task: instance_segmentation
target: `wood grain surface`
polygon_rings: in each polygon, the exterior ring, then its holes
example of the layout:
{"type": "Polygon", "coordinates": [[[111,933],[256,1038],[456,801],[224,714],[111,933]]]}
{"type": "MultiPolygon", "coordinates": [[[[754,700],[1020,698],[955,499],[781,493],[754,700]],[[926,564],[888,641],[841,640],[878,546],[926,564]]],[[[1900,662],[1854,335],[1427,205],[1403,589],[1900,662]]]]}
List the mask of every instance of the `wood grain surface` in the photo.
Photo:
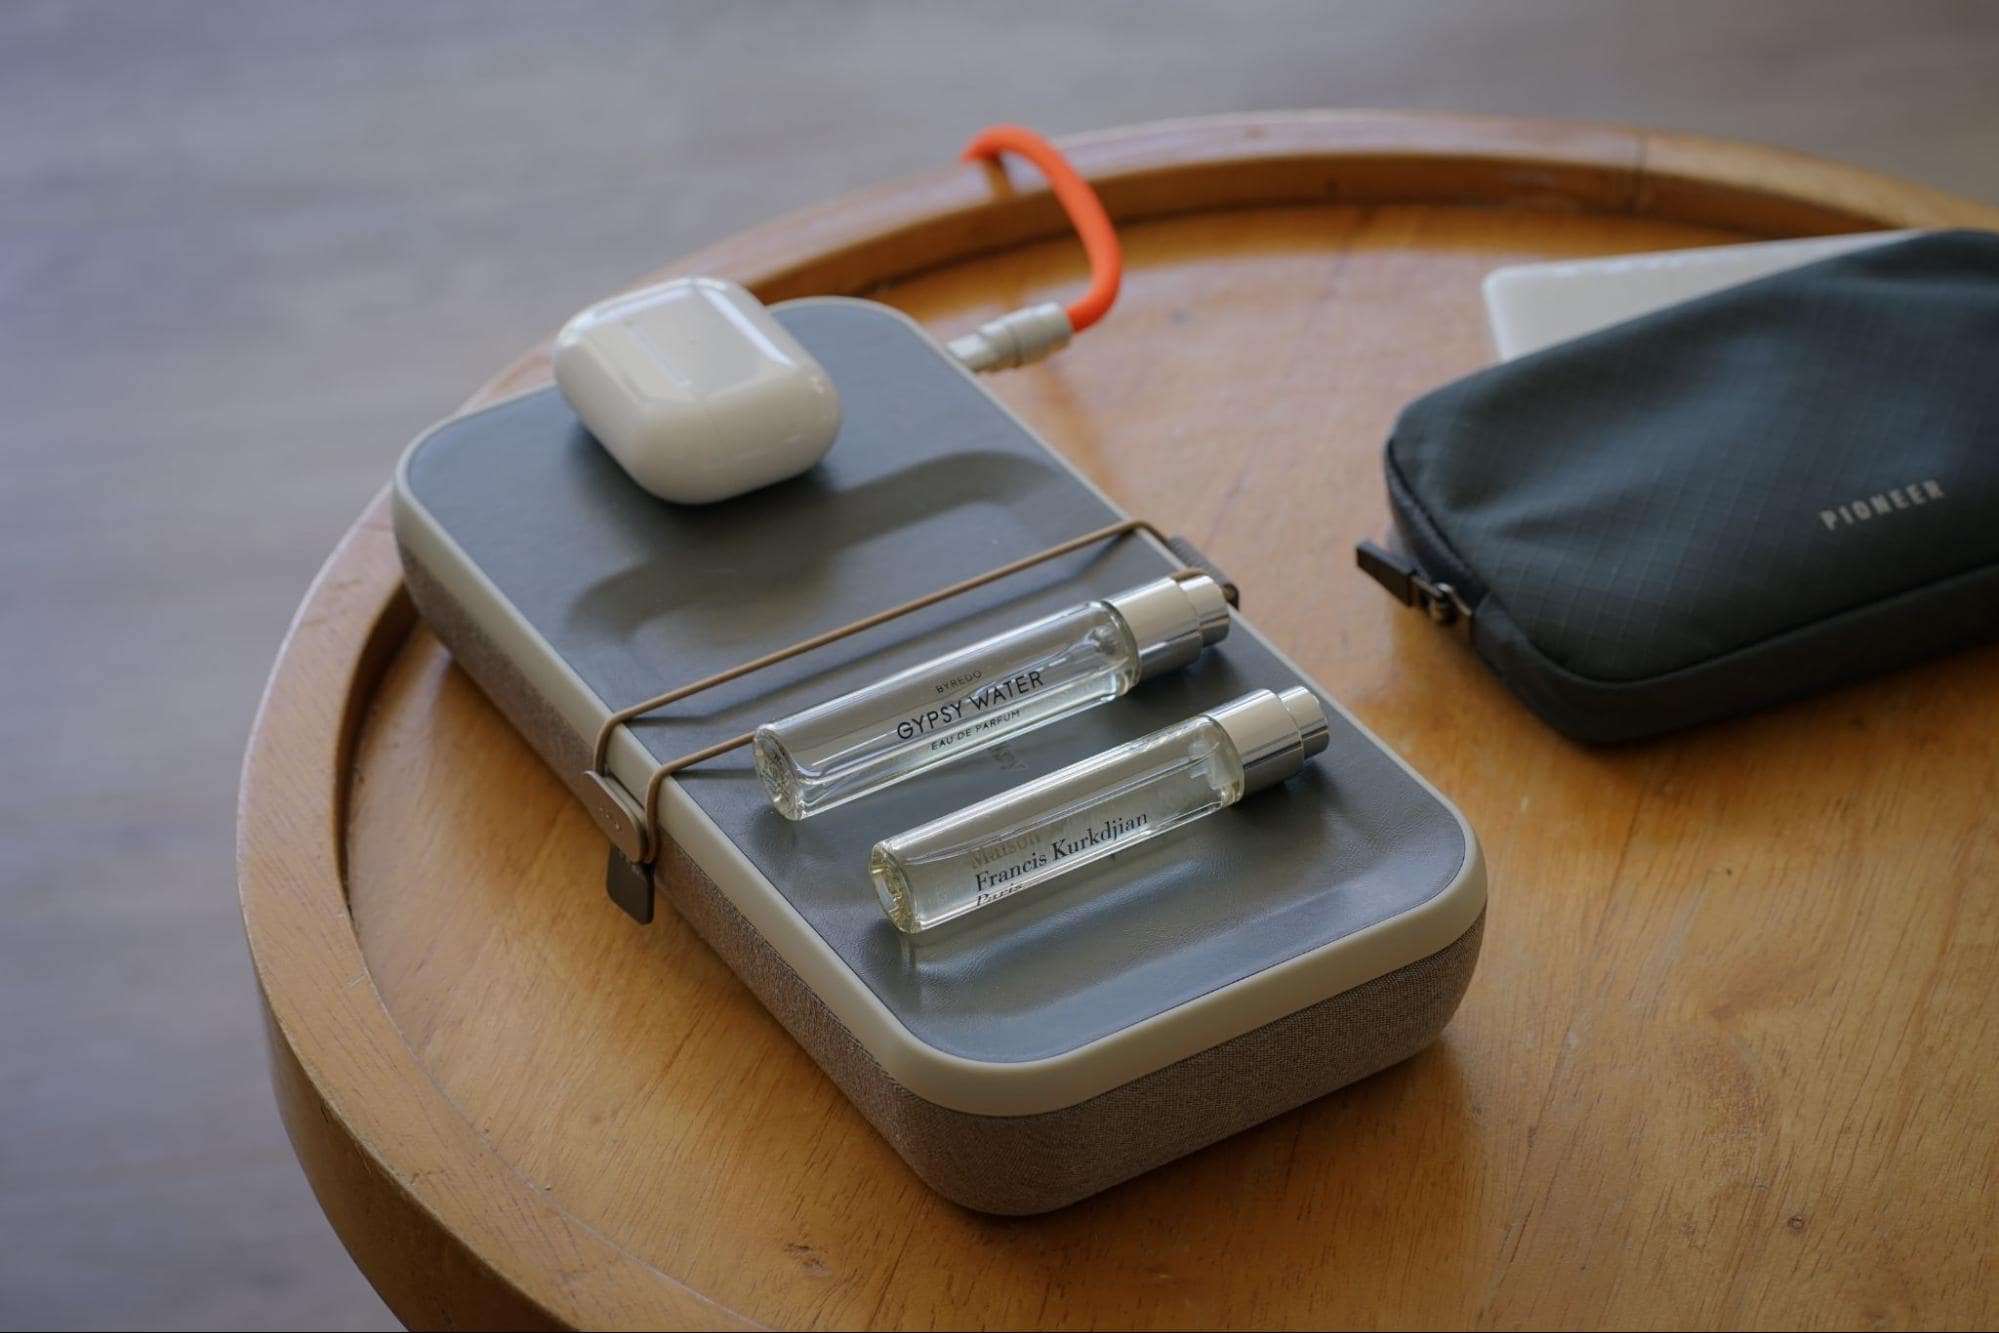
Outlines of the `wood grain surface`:
{"type": "MultiPolygon", "coordinates": [[[[328,1216],[393,1309],[409,1323],[741,1326],[1983,1325],[1999,1316],[1999,1024],[1989,998],[1999,957],[1999,649],[1979,650],[1748,719],[1620,750],[1571,745],[1527,716],[1453,637],[1397,606],[1351,568],[1351,543],[1386,526],[1377,450],[1400,403],[1489,359],[1477,284],[1495,264],[1881,225],[1999,225],[1999,212],[1824,162],[1718,142],[1588,126],[1411,116],[1304,114],[1163,125],[1069,141],[1123,226],[1130,276],[1113,315],[1048,364],[990,380],[996,392],[1128,509],[1192,537],[1243,584],[1248,615],[1463,808],[1486,845],[1493,885],[1483,964],[1443,1041],[1401,1066],[1096,1198],[1041,1219],[987,1219],[931,1196],[726,969],[670,912],[638,929],[602,897],[603,844],[585,815],[411,615],[380,502],[352,530],[305,601],[272,677],[244,771],[239,849],[244,907],[286,1123],[328,1216]]],[[[1083,263],[1034,185],[967,168],[882,188],[744,235],[672,267],[740,277],[768,298],[835,290],[886,299],[947,337],[1009,307],[1069,292],[1083,263]]],[[[546,376],[534,353],[489,385],[488,399],[546,376]]]]}

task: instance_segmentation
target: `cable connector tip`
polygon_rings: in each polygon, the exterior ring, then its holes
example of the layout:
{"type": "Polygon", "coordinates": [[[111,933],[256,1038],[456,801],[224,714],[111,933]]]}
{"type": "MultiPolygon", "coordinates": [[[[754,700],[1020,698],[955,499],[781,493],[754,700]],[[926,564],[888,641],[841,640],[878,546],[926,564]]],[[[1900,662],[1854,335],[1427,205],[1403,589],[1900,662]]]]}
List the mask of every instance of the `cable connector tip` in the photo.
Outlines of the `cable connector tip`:
{"type": "Polygon", "coordinates": [[[952,340],[947,347],[953,356],[974,373],[1014,368],[1035,362],[1068,345],[1074,333],[1068,313],[1059,304],[1048,302],[1016,310],[980,326],[976,331],[952,340]]]}

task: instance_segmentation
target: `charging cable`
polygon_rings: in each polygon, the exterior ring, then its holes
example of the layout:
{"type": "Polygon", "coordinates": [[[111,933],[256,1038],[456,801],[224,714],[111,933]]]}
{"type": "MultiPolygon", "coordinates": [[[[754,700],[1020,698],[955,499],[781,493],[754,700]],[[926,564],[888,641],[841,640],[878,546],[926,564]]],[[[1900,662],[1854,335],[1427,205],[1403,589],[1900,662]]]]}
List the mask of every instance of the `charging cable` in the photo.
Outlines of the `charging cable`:
{"type": "Polygon", "coordinates": [[[982,130],[966,147],[961,158],[966,162],[993,160],[1008,152],[1024,158],[1041,171],[1082,241],[1091,269],[1091,284],[1085,293],[1066,307],[1050,302],[1022,308],[985,324],[948,344],[950,352],[974,373],[1030,364],[1065,346],[1074,335],[1092,326],[1107,312],[1119,292],[1123,258],[1115,230],[1097,194],[1054,145],[1038,134],[1021,126],[999,125],[982,130]]]}

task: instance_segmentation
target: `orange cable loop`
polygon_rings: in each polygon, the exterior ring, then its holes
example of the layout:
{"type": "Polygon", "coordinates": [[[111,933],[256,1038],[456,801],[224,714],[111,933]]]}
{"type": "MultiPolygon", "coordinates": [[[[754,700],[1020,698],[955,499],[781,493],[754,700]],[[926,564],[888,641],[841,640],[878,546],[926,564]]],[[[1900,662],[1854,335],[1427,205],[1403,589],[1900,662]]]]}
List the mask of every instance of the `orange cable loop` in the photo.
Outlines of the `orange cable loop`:
{"type": "Polygon", "coordinates": [[[1033,131],[1017,125],[994,125],[979,132],[965,148],[961,160],[968,162],[996,159],[1003,151],[1023,157],[1042,172],[1079,235],[1091,265],[1091,284],[1087,291],[1065,309],[1073,331],[1079,333],[1094,324],[1108,311],[1119,291],[1122,274],[1122,255],[1116,232],[1096,192],[1051,142],[1033,131]]]}

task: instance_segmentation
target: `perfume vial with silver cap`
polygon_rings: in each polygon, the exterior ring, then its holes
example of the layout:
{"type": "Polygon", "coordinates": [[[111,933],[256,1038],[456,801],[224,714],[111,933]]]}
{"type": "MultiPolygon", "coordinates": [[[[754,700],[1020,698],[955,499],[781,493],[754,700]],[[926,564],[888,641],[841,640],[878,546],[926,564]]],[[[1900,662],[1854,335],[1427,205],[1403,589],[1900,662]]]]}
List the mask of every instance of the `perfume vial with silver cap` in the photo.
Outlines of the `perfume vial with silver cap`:
{"type": "Polygon", "coordinates": [[[1122,745],[875,845],[868,869],[881,904],[895,926],[906,933],[921,932],[1168,832],[1295,775],[1329,743],[1328,724],[1319,698],[1306,688],[1258,690],[1133,742],[1122,745]]]}
{"type": "Polygon", "coordinates": [[[1187,665],[1229,632],[1229,609],[1220,586],[1205,575],[1188,573],[1158,580],[1065,610],[888,677],[875,684],[761,727],[753,739],[755,766],[777,811],[792,820],[807,818],[1025,732],[1118,697],[1139,681],[1187,665]]]}

